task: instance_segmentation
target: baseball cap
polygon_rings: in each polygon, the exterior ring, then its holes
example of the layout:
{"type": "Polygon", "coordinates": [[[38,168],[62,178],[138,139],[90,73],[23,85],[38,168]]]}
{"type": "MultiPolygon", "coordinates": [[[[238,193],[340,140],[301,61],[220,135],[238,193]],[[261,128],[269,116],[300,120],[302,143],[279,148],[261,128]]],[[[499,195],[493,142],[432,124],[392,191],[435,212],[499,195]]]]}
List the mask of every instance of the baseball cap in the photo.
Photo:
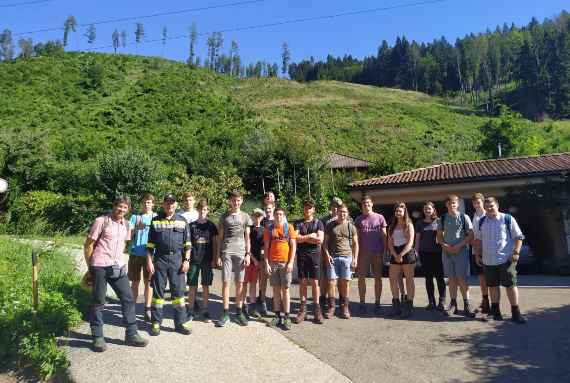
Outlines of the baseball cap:
{"type": "Polygon", "coordinates": [[[252,213],[252,215],[259,215],[264,216],[265,214],[265,212],[261,209],[259,208],[255,208],[252,213]]]}
{"type": "Polygon", "coordinates": [[[330,202],[330,206],[335,205],[338,207],[344,206],[343,205],[343,201],[338,197],[333,197],[330,202]]]}
{"type": "Polygon", "coordinates": [[[163,201],[166,202],[172,202],[170,203],[176,202],[176,197],[172,194],[166,194],[164,197],[163,201]]]}
{"type": "Polygon", "coordinates": [[[308,199],[304,201],[303,206],[315,207],[315,203],[312,199],[308,199]]]}

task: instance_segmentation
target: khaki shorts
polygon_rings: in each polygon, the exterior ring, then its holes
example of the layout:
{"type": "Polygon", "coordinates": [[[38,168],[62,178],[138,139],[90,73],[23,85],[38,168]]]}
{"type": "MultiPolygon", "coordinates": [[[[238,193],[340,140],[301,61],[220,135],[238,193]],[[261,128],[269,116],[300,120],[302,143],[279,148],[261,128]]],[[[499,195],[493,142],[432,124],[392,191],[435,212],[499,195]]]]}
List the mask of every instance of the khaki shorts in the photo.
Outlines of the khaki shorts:
{"type": "Polygon", "coordinates": [[[270,262],[271,272],[270,278],[270,282],[271,286],[290,287],[292,280],[292,272],[287,272],[287,264],[279,262],[270,262]]]}
{"type": "Polygon", "coordinates": [[[128,263],[128,279],[131,281],[141,281],[141,270],[143,274],[143,280],[146,282],[150,280],[150,275],[148,272],[146,265],[146,256],[136,256],[130,253],[128,263]]]}
{"type": "Polygon", "coordinates": [[[359,278],[363,278],[368,277],[370,270],[372,271],[372,277],[382,277],[382,273],[383,259],[381,252],[375,252],[363,250],[359,250],[358,257],[356,272],[356,276],[359,278]]]}

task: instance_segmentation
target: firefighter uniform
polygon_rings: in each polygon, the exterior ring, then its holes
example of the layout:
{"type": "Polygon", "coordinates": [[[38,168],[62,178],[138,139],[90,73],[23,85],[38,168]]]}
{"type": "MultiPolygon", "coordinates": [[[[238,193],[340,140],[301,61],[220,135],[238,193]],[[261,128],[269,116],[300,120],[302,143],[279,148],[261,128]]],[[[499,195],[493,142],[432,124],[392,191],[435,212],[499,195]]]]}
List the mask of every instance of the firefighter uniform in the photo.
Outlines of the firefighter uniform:
{"type": "Polygon", "coordinates": [[[191,247],[189,229],[187,222],[183,216],[176,212],[169,220],[163,212],[153,219],[151,223],[147,248],[154,249],[154,257],[153,261],[155,270],[151,282],[153,293],[151,312],[151,320],[153,327],[159,327],[163,318],[164,293],[167,280],[170,286],[174,316],[175,328],[181,328],[187,320],[185,305],[185,275],[181,270],[185,257],[185,251],[191,247]]]}

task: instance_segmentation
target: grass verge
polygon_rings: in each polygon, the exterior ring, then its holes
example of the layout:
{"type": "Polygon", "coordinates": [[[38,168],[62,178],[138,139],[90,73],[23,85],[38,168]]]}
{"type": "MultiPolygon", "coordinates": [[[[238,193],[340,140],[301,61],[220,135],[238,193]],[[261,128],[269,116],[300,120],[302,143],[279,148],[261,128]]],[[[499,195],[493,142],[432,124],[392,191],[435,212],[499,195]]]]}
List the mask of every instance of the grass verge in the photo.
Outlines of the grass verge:
{"type": "Polygon", "coordinates": [[[20,369],[31,367],[41,379],[49,379],[60,369],[68,366],[67,355],[63,349],[57,347],[56,337],[63,335],[70,329],[79,324],[89,301],[88,295],[81,289],[79,277],[75,274],[73,261],[64,249],[57,247],[51,250],[40,251],[39,262],[39,292],[40,304],[36,313],[32,309],[31,245],[6,239],[0,237],[0,364],[16,364],[20,369]]]}

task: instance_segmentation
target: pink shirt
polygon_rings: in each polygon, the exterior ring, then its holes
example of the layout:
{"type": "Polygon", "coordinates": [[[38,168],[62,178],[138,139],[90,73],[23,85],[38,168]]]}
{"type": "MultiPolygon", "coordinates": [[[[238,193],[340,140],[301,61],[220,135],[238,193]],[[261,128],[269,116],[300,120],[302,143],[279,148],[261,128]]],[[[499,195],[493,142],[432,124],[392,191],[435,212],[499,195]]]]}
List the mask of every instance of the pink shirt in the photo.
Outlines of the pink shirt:
{"type": "Polygon", "coordinates": [[[101,216],[96,219],[91,228],[89,238],[95,241],[93,254],[91,260],[91,266],[104,267],[115,265],[124,266],[123,253],[125,249],[125,242],[130,239],[131,231],[129,222],[125,219],[121,221],[115,221],[109,216],[101,216]]]}

